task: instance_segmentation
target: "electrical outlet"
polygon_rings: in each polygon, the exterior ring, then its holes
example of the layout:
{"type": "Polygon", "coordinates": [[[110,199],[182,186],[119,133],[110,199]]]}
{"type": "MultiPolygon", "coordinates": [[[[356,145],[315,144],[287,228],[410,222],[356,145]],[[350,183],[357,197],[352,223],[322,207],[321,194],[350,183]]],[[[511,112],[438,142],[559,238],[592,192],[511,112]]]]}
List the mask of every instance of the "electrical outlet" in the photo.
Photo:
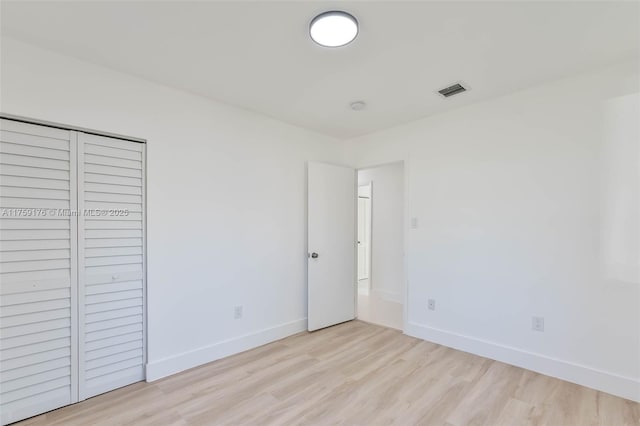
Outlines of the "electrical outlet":
{"type": "Polygon", "coordinates": [[[534,317],[536,316],[532,317],[532,330],[542,332],[544,332],[544,318],[542,317],[534,317]]]}
{"type": "Polygon", "coordinates": [[[435,310],[436,304],[435,299],[428,299],[428,309],[431,310],[435,310]]]}
{"type": "Polygon", "coordinates": [[[239,305],[241,306],[235,306],[234,311],[234,319],[241,319],[243,315],[243,306],[239,305]]]}

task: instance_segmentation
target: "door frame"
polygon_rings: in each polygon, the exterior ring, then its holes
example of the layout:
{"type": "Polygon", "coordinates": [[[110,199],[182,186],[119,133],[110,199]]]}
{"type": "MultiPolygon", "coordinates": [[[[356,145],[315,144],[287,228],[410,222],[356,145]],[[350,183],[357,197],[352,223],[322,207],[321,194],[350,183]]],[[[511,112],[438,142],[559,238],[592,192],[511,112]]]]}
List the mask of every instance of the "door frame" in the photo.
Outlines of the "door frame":
{"type": "MultiPolygon", "coordinates": [[[[358,192],[357,194],[358,202],[360,197],[359,192],[360,187],[369,186],[369,218],[368,228],[365,232],[367,233],[368,241],[367,260],[368,258],[367,267],[367,278],[369,282],[368,288],[371,292],[372,286],[372,263],[371,265],[372,258],[371,254],[372,252],[373,220],[373,181],[368,181],[362,185],[358,184],[358,192]]],[[[358,280],[358,289],[359,287],[359,277],[358,280]]],[[[359,201],[358,203],[358,209],[359,207],[359,201]]],[[[358,241],[358,236],[356,236],[356,237],[358,241]]],[[[358,170],[356,170],[357,175],[358,170]]],[[[355,224],[358,226],[358,223],[355,224]]]]}
{"type": "MultiPolygon", "coordinates": [[[[403,167],[403,235],[403,274],[400,299],[402,300],[402,321],[403,325],[402,330],[403,334],[407,334],[408,326],[408,267],[409,263],[408,254],[408,241],[411,221],[409,215],[409,163],[408,158],[400,158],[402,159],[380,162],[367,162],[360,164],[356,167],[356,174],[363,170],[372,169],[401,163],[403,167]]],[[[373,235],[373,220],[371,222],[371,235],[373,235]]],[[[372,217],[373,218],[373,199],[371,199],[372,217]]],[[[356,313],[357,311],[357,296],[356,298],[356,313]]],[[[370,281],[372,279],[370,271],[370,281]]]]}

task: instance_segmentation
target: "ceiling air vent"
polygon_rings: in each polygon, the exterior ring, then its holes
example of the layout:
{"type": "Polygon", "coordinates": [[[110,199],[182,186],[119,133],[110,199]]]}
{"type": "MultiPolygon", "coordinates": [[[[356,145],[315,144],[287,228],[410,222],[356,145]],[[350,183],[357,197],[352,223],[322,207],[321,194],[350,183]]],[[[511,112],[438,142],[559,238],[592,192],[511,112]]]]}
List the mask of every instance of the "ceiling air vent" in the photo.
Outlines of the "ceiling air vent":
{"type": "Polygon", "coordinates": [[[460,84],[458,83],[440,90],[437,92],[444,97],[447,98],[466,91],[467,89],[460,84]]]}

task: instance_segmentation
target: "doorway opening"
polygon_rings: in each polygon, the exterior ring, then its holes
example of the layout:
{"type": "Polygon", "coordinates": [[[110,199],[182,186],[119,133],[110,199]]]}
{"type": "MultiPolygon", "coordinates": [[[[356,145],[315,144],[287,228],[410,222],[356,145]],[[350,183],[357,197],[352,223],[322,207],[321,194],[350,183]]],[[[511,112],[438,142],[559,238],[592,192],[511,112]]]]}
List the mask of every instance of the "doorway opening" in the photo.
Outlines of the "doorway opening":
{"type": "Polygon", "coordinates": [[[404,183],[404,162],[398,162],[358,170],[357,237],[357,317],[361,320],[401,330],[403,329],[404,275],[404,183]]]}

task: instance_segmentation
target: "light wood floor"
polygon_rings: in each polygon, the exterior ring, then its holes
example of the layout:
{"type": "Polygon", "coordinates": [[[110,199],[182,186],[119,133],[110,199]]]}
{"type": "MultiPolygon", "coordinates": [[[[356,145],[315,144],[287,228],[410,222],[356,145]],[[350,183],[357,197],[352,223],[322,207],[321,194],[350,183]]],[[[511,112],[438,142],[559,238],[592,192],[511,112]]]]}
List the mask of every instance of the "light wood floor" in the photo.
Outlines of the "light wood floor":
{"type": "Polygon", "coordinates": [[[455,425],[609,425],[640,425],[640,404],[497,362],[406,336],[394,330],[355,321],[310,334],[304,333],[151,383],[139,383],[34,418],[22,423],[33,425],[142,425],[191,424],[204,425],[235,424],[240,425],[325,424],[372,425],[392,424],[455,425]]]}
{"type": "Polygon", "coordinates": [[[358,281],[359,286],[357,294],[357,313],[358,319],[366,322],[380,325],[396,329],[401,330],[403,326],[403,308],[402,304],[382,297],[377,293],[369,289],[368,279],[358,281]]]}

